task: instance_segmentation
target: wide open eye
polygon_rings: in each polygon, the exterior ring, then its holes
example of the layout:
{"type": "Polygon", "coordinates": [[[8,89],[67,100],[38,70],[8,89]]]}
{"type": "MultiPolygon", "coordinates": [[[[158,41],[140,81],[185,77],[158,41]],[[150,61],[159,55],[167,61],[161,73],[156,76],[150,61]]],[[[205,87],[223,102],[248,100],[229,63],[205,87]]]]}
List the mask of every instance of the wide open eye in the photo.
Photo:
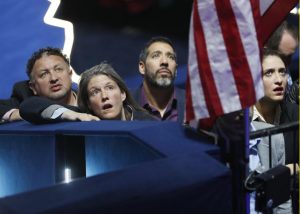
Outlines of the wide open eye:
{"type": "Polygon", "coordinates": [[[288,71],[284,68],[280,68],[278,72],[283,76],[287,75],[288,73],[288,71]]]}
{"type": "Polygon", "coordinates": [[[101,90],[99,89],[94,89],[89,92],[89,96],[91,97],[95,96],[101,92],[101,90]]]}
{"type": "Polygon", "coordinates": [[[263,75],[267,77],[271,77],[274,72],[274,69],[268,69],[264,71],[263,70],[263,75]]]}

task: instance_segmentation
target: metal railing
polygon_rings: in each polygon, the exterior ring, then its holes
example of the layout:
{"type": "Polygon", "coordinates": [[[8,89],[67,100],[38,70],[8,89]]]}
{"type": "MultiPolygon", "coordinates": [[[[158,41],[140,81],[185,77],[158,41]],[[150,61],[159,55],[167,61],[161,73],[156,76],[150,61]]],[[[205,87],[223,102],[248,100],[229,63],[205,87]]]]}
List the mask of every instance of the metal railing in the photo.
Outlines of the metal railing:
{"type": "Polygon", "coordinates": [[[295,121],[295,122],[288,123],[268,128],[261,129],[256,131],[250,132],[249,137],[249,139],[256,139],[262,137],[268,137],[269,139],[269,167],[271,170],[272,166],[272,162],[271,164],[272,156],[272,135],[288,132],[292,131],[294,135],[293,150],[293,159],[294,157],[293,164],[293,177],[292,190],[291,194],[293,199],[293,205],[294,213],[298,212],[294,210],[299,210],[297,203],[298,203],[297,194],[297,185],[296,180],[297,182],[296,164],[300,160],[296,160],[298,156],[297,155],[298,146],[299,142],[296,140],[299,140],[297,135],[296,137],[297,130],[299,130],[299,121],[295,121]]]}

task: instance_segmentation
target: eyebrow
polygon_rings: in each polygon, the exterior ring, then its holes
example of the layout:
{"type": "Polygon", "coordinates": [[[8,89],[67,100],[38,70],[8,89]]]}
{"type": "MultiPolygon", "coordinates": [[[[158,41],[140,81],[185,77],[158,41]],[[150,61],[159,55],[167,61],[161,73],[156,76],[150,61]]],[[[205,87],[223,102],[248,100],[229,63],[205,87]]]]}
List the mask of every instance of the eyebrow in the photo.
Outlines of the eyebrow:
{"type": "MultiPolygon", "coordinates": [[[[64,66],[63,65],[62,63],[58,63],[54,65],[53,68],[56,68],[60,66],[64,66]]],[[[50,69],[47,68],[41,68],[43,69],[38,69],[38,71],[45,71],[50,69]]]]}
{"type": "Polygon", "coordinates": [[[55,63],[54,68],[61,66],[64,66],[60,63],[56,64],[55,63]]]}
{"type": "Polygon", "coordinates": [[[275,68],[268,68],[263,70],[263,72],[269,71],[273,71],[278,70],[279,71],[284,70],[288,70],[284,67],[281,67],[277,69],[275,68]]]}
{"type": "Polygon", "coordinates": [[[171,55],[175,56],[177,55],[173,52],[167,52],[167,55],[171,55]]]}
{"type": "MultiPolygon", "coordinates": [[[[112,85],[110,84],[115,85],[116,85],[118,84],[111,80],[109,81],[108,82],[104,84],[104,87],[108,85],[112,85]]],[[[92,86],[91,89],[95,88],[99,88],[98,84],[97,86],[92,86]]]]}
{"type": "Polygon", "coordinates": [[[157,53],[162,53],[162,51],[158,50],[153,51],[151,54],[150,52],[151,55],[157,53]]]}
{"type": "Polygon", "coordinates": [[[264,69],[263,71],[275,70],[275,68],[266,68],[268,69],[264,69]]]}
{"type": "MultiPolygon", "coordinates": [[[[160,54],[164,53],[160,50],[157,50],[152,52],[151,51],[150,55],[158,53],[160,54]]],[[[175,56],[177,55],[173,52],[168,51],[167,50],[166,55],[171,55],[175,56]]]]}

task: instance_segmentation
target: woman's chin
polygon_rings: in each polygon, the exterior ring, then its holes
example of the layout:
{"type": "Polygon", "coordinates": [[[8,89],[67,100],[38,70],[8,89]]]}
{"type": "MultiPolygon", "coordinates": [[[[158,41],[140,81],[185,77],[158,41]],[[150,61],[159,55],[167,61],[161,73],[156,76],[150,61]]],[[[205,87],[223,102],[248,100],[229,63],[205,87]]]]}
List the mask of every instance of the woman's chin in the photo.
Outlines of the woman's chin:
{"type": "Polygon", "coordinates": [[[120,116],[112,115],[104,115],[106,116],[101,116],[100,119],[103,120],[121,120],[121,117],[120,116]]]}

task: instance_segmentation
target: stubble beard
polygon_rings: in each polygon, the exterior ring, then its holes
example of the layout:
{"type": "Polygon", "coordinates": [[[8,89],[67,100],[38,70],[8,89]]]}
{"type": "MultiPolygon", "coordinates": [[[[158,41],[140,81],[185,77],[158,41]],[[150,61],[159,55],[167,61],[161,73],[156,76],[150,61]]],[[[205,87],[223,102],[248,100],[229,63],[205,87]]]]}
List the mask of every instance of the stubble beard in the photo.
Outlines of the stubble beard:
{"type": "Polygon", "coordinates": [[[158,88],[169,88],[173,86],[175,77],[174,76],[170,77],[158,77],[157,74],[147,73],[146,72],[145,79],[151,86],[158,88]]]}

